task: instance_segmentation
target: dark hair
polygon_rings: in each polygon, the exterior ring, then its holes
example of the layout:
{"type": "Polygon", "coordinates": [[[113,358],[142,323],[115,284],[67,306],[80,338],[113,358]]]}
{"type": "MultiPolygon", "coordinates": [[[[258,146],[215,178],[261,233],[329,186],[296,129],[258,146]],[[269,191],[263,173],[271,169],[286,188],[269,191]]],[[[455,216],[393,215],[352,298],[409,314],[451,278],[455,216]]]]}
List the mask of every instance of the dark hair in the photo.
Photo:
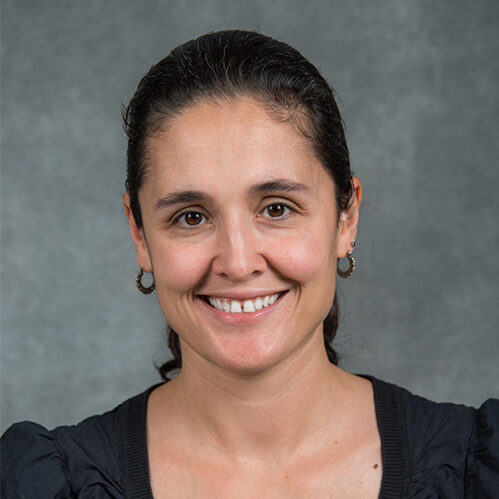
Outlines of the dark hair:
{"type": "MultiPolygon", "coordinates": [[[[126,190],[129,194],[131,210],[138,227],[143,227],[138,194],[147,172],[146,164],[147,140],[163,129],[170,119],[200,100],[230,98],[244,95],[253,97],[263,104],[273,118],[282,121],[290,120],[311,143],[316,154],[334,181],[338,214],[347,209],[352,197],[352,176],[342,120],[331,88],[316,68],[295,49],[282,42],[255,32],[236,30],[207,33],[177,47],[166,57],[153,66],[141,80],[128,106],[123,113],[124,127],[128,138],[126,190]]],[[[338,326],[338,304],[336,294],[331,309],[323,324],[325,348],[330,361],[337,365],[339,357],[331,345],[338,326]]],[[[181,354],[179,338],[176,332],[168,326],[168,345],[174,358],[157,368],[163,379],[168,379],[170,372],[181,369],[181,354]]]]}

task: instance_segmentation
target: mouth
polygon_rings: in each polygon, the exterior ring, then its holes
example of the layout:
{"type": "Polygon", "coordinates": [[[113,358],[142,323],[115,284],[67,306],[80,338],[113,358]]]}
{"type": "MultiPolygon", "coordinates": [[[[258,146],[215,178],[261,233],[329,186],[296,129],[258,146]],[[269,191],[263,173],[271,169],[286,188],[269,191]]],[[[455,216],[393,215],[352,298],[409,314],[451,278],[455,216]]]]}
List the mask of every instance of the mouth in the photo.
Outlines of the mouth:
{"type": "Polygon", "coordinates": [[[279,300],[288,291],[284,291],[268,295],[260,296],[250,299],[242,300],[238,300],[230,298],[206,296],[201,297],[207,304],[220,311],[231,314],[245,314],[254,313],[271,306],[279,300]]]}

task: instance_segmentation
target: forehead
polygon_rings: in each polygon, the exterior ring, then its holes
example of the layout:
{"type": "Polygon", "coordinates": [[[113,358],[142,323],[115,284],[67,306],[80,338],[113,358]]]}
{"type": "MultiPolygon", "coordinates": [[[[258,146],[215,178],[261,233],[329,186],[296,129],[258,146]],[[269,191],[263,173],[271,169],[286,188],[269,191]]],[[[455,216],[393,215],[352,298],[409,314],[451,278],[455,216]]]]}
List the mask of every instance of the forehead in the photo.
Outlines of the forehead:
{"type": "Polygon", "coordinates": [[[241,187],[274,178],[287,178],[318,187],[327,178],[332,187],[332,181],[313,151],[310,142],[298,130],[292,121],[278,121],[270,115],[261,103],[248,96],[216,101],[206,100],[191,106],[167,122],[167,126],[150,139],[148,145],[146,182],[160,188],[165,184],[171,189],[199,188],[199,184],[206,186],[231,187],[234,191],[241,187]]]}

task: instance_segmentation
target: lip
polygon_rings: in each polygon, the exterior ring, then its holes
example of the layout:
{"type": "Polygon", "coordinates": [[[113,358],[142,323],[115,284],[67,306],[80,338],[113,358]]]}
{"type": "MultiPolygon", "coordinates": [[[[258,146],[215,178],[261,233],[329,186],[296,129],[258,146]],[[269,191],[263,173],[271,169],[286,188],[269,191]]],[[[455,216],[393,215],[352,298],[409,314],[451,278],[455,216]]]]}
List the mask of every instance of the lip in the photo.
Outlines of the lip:
{"type": "Polygon", "coordinates": [[[244,293],[240,292],[227,292],[226,294],[217,292],[217,294],[205,293],[196,295],[200,298],[204,299],[208,297],[215,298],[223,300],[235,300],[237,301],[254,300],[260,297],[271,296],[275,294],[286,294],[290,289],[281,289],[273,291],[263,290],[261,292],[257,292],[253,291],[244,293]]]}
{"type": "MultiPolygon", "coordinates": [[[[200,302],[215,318],[224,323],[232,325],[242,325],[251,324],[264,318],[270,314],[278,308],[288,294],[289,290],[285,290],[270,294],[282,293],[280,297],[272,304],[260,310],[253,312],[236,314],[218,310],[210,305],[205,299],[207,296],[219,298],[228,298],[227,296],[209,295],[197,295],[200,302]]],[[[269,295],[268,291],[266,291],[262,294],[254,294],[254,293],[242,295],[243,294],[231,294],[230,299],[238,300],[250,299],[269,295]],[[241,298],[237,298],[234,296],[241,296],[241,298]]]]}

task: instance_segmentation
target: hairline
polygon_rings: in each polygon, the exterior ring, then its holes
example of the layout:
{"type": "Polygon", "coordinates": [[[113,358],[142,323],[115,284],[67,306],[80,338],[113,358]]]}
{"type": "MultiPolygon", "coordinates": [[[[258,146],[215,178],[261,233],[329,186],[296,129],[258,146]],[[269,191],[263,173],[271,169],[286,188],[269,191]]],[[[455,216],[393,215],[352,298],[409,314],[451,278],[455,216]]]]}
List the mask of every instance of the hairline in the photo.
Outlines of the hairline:
{"type": "MultiPolygon", "coordinates": [[[[268,98],[268,92],[249,89],[237,88],[233,84],[229,88],[200,92],[192,97],[182,105],[174,109],[170,109],[152,110],[146,126],[146,131],[144,137],[141,167],[142,186],[147,179],[148,171],[147,164],[150,158],[150,142],[166,131],[173,121],[183,115],[198,104],[210,102],[216,105],[221,105],[228,102],[244,98],[250,98],[256,101],[267,113],[270,118],[277,123],[290,123],[305,140],[306,147],[305,151],[317,160],[331,178],[336,199],[336,184],[331,172],[316,151],[313,139],[311,114],[307,107],[300,102],[291,109],[287,109],[285,105],[268,98]],[[296,119],[298,114],[301,119],[296,119]],[[278,110],[282,111],[281,115],[278,110]]],[[[338,200],[336,200],[337,216],[341,213],[338,200]]]]}

